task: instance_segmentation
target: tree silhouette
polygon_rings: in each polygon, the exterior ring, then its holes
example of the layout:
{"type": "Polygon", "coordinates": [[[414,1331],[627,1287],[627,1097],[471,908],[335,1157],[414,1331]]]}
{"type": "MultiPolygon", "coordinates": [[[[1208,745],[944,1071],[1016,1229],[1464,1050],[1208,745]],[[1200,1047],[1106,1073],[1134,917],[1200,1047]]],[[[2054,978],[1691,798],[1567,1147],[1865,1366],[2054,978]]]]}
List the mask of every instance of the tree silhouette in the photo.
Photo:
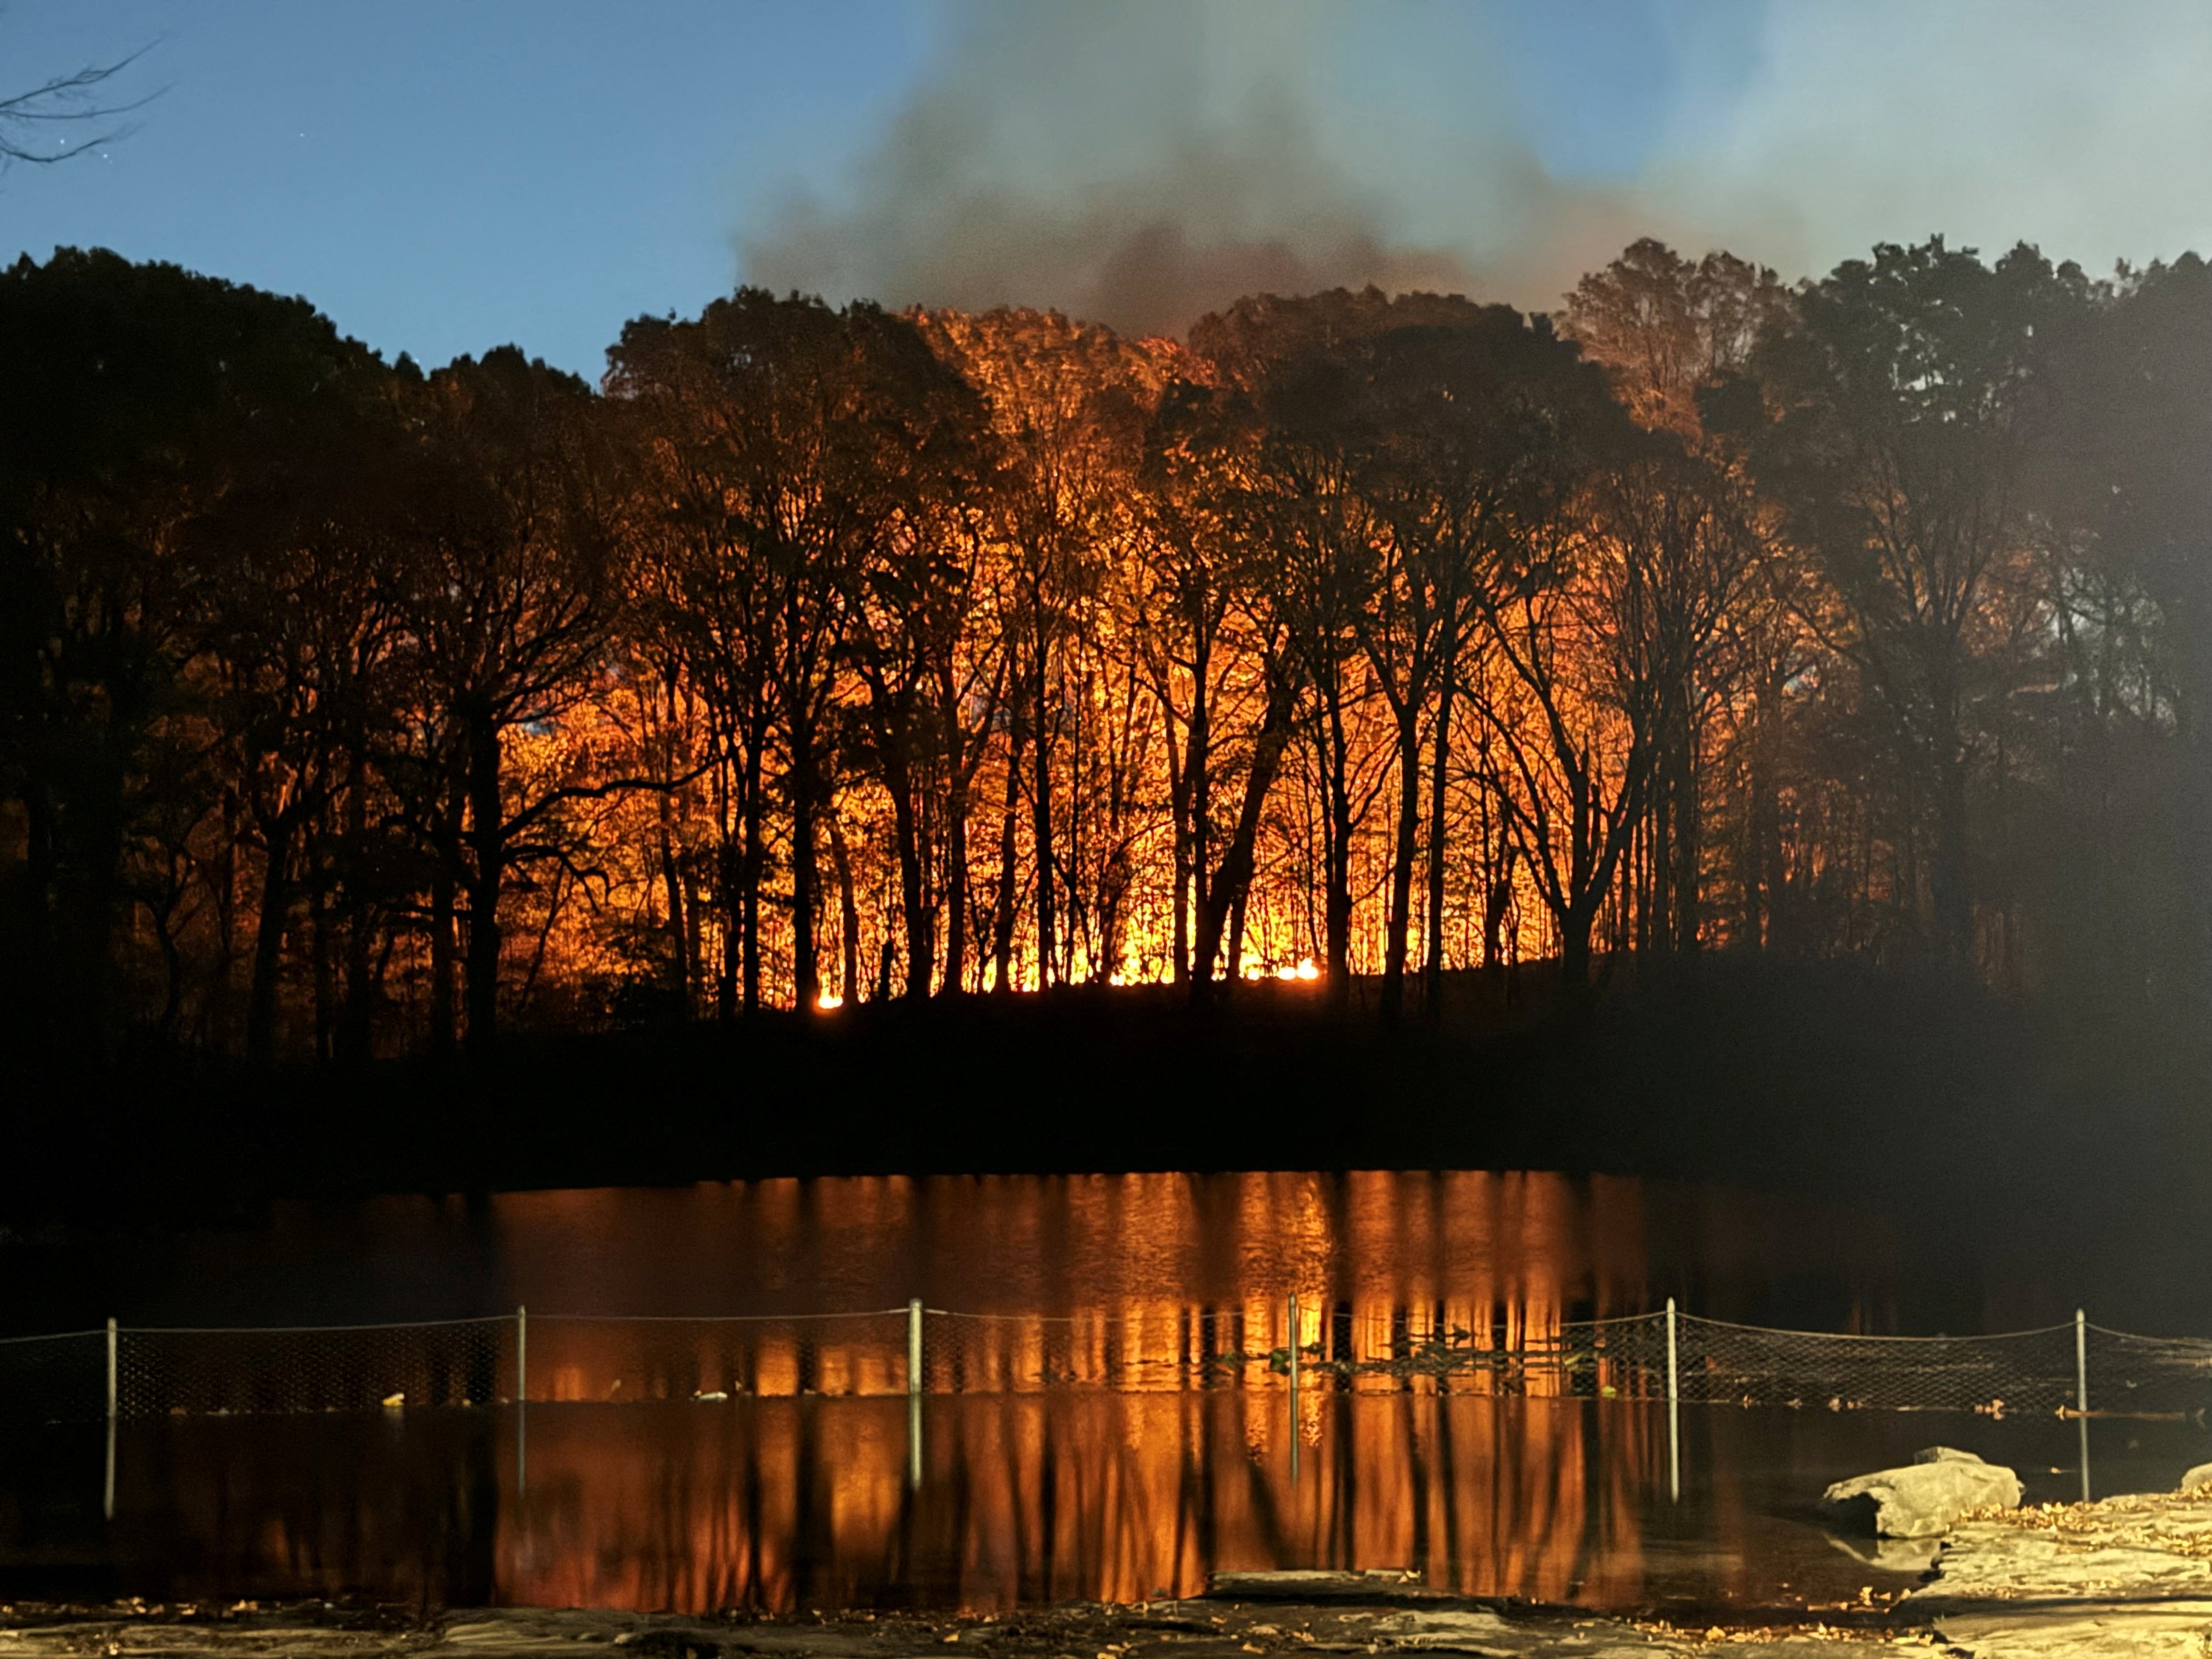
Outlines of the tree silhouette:
{"type": "Polygon", "coordinates": [[[1557,323],[1446,295],[1250,296],[1174,342],[1135,340],[1048,313],[890,313],[740,290],[695,317],[632,322],[597,390],[505,348],[426,374],[347,341],[308,307],[167,268],[67,250],[0,280],[0,999],[26,1052],[112,1058],[139,1043],[253,1060],[363,1059],[533,1030],[1128,981],[1178,982],[1200,1004],[1252,977],[1324,975],[1336,1007],[1440,1019],[1557,978],[1577,995],[1692,950],[1935,963],[2017,993],[2187,1023],[2212,1002],[2212,888],[2204,878],[2212,513],[2200,463],[2212,392],[2205,266],[2193,257],[2095,283],[2024,248],[1992,263],[1940,242],[1883,249],[1791,292],[1744,263],[1640,242],[1578,286],[1557,323]]]}
{"type": "MultiPolygon", "coordinates": [[[[563,856],[555,830],[563,805],[635,781],[520,778],[508,761],[510,735],[556,720],[584,698],[607,651],[623,590],[612,492],[587,391],[581,383],[504,347],[477,361],[464,358],[429,378],[418,394],[422,449],[412,507],[409,556],[396,600],[403,637],[398,667],[416,706],[410,738],[394,759],[447,878],[465,897],[465,1011],[469,1042],[487,1045],[498,1030],[502,933],[500,906],[511,871],[563,856]]],[[[446,1036],[452,946],[450,898],[434,898],[433,950],[443,952],[434,994],[434,1033],[446,1036]]]]}
{"type": "Polygon", "coordinates": [[[2031,368],[2039,341],[2089,300],[2081,273],[2021,246],[1990,267],[1938,239],[1911,248],[1883,246],[1870,261],[1850,261],[1800,296],[1796,323],[1771,335],[1756,364],[1775,413],[1753,447],[1754,462],[1822,578],[1816,629],[1861,672],[1901,742],[1908,782],[1931,805],[1933,851],[1928,864],[1936,951],[1954,969],[1968,966],[1974,940],[1967,797],[1984,710],[2006,695],[2004,643],[2012,626],[1998,605],[2022,543],[2022,487],[2038,386],[2031,368]]]}

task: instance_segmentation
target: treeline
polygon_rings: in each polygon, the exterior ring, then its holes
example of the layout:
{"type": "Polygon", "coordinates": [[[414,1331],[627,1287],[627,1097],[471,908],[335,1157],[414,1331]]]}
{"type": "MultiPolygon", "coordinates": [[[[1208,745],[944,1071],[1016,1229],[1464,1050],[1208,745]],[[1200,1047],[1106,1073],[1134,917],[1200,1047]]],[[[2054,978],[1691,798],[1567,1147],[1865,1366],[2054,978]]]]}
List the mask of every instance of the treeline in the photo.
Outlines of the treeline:
{"type": "Polygon", "coordinates": [[[576,1029],[1091,981],[1174,981],[1204,999],[1254,975],[1317,976],[1332,995],[1370,975],[1383,1018],[1437,1006],[1445,975],[1551,957],[1571,985],[1633,959],[1717,949],[1909,963],[2090,1006],[2201,1015],[2212,992],[2204,700],[2212,694],[2212,280],[2196,257],[2098,282],[2023,246],[1992,264],[1933,240],[1791,288],[1743,262],[1638,243],[1546,319],[1440,295],[1254,297],[1199,324],[1185,347],[1027,312],[896,313],[742,290],[694,318],[629,324],[597,390],[507,348],[428,374],[347,341],[305,303],[103,253],[63,252],[0,275],[0,910],[9,1014],[61,1054],[112,1054],[133,1040],[227,1054],[358,1058],[489,1039],[503,1026],[576,1029]]]}

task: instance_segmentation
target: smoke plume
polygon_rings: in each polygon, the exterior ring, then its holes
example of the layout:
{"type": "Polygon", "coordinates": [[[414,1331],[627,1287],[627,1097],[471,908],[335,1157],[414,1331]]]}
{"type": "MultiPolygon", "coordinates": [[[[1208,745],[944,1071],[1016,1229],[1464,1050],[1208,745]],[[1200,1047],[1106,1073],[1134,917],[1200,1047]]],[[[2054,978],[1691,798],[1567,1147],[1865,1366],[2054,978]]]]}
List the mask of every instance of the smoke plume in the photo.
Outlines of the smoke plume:
{"type": "Polygon", "coordinates": [[[738,251],[747,281],[895,304],[1053,306],[1133,331],[1172,332],[1242,294],[1360,285],[1462,291],[1549,309],[1574,280],[1640,234],[1660,234],[1692,254],[1719,245],[1795,275],[1820,271],[1881,240],[1915,240],[1934,232],[1991,250],[2026,239],[2100,270],[2206,244],[2212,209],[2212,10],[2195,3],[2062,3],[2060,0],[1856,0],[1844,7],[1786,0],[1609,0],[1613,15],[1637,21],[1662,46],[1640,70],[1658,79],[1657,118],[1630,163],[1598,179],[1562,177],[1542,161],[1546,122],[1604,118],[1602,87],[1583,88],[1589,103],[1531,98],[1517,57],[1548,18],[1534,0],[1516,35],[1505,0],[1487,8],[1314,0],[966,0],[945,12],[935,65],[856,172],[741,227],[738,251]]]}

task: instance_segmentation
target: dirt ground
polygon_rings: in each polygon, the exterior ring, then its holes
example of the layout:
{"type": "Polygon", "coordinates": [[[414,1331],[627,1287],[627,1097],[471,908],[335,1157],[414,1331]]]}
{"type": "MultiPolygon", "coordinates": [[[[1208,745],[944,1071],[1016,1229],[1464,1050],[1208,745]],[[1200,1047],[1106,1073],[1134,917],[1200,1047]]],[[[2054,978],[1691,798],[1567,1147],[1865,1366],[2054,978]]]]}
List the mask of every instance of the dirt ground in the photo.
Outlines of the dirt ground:
{"type": "Polygon", "coordinates": [[[968,1654],[981,1659],[1244,1659],[1249,1655],[1454,1653],[1505,1659],[1650,1659],[1724,1649],[1731,1659],[1787,1655],[1832,1659],[1839,1647],[1929,1649],[1934,1639],[1923,1632],[1845,1632],[1816,1622],[1798,1629],[1687,1631],[1625,1620],[1503,1607],[1426,1593],[1393,1577],[1346,1585],[1344,1575],[1310,1575],[1308,1582],[1221,1587],[1207,1599],[1124,1606],[1077,1604],[994,1618],[857,1613],[694,1619],[592,1611],[456,1610],[428,1625],[392,1613],[322,1607],[206,1608],[12,1607],[0,1609],[0,1659],[56,1656],[191,1656],[196,1659],[282,1656],[291,1659],[538,1659],[605,1648],[659,1659],[921,1659],[968,1654]]]}
{"type": "Polygon", "coordinates": [[[1121,1606],[1071,1604],[997,1617],[860,1613],[683,1617],[588,1610],[456,1609],[426,1622],[398,1610],[331,1606],[0,1606],[0,1659],[100,1656],[105,1659],[548,1659],[606,1648],[645,1659],[1245,1659],[1245,1656],[1443,1653],[1498,1659],[1657,1659],[1707,1654],[1717,1659],[1838,1659],[1898,1650],[1991,1659],[2201,1659],[2212,1655],[2212,1490],[1997,1512],[1968,1519],[1947,1538],[1930,1581],[1893,1602],[1698,1627],[1472,1600],[1432,1592],[1400,1574],[1220,1574],[1207,1597],[1121,1606]]]}

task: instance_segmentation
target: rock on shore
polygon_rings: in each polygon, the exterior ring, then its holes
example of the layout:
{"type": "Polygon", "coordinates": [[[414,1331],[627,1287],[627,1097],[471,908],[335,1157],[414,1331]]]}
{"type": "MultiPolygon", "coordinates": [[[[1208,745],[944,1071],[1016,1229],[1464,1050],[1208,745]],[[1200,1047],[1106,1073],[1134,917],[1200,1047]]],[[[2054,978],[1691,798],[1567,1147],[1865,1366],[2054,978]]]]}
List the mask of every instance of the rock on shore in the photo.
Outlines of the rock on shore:
{"type": "Polygon", "coordinates": [[[2016,1507],[2023,1495],[2021,1484],[2012,1469],[1985,1463],[1975,1455],[1944,1447],[1931,1447],[1920,1453],[1912,1465],[1875,1472],[1831,1485],[1822,1497],[1822,1508],[1837,1523],[1892,1538],[1926,1538],[1948,1533],[1961,1516],[1979,1510],[2016,1507]]]}

